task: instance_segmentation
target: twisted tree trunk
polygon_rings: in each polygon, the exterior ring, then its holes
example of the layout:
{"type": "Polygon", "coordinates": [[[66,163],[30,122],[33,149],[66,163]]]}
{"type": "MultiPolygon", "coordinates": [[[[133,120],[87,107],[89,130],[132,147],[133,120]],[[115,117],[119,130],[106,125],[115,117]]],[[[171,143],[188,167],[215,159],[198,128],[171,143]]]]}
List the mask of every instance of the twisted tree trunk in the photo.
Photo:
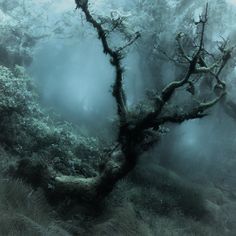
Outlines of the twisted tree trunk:
{"type": "Polygon", "coordinates": [[[194,49],[194,53],[191,57],[186,53],[182,43],[182,34],[179,34],[176,39],[179,46],[180,53],[185,61],[189,65],[184,77],[180,80],[175,80],[164,88],[160,95],[156,93],[155,102],[151,110],[140,116],[138,113],[131,117],[131,113],[126,106],[125,95],[123,87],[123,76],[122,60],[124,56],[123,51],[125,49],[138,39],[140,35],[137,32],[124,46],[114,50],[110,45],[107,36],[107,31],[103,27],[92,15],[89,10],[88,0],[75,0],[77,8],[82,10],[86,19],[94,28],[97,32],[98,38],[101,42],[103,48],[103,52],[109,56],[111,65],[115,71],[115,75],[113,87],[113,96],[116,102],[117,108],[117,114],[119,122],[118,129],[117,146],[109,156],[104,157],[107,161],[100,170],[97,176],[89,178],[84,178],[73,176],[56,176],[45,167],[46,171],[42,172],[41,179],[38,184],[48,192],[53,192],[60,195],[66,194],[78,198],[92,201],[102,199],[111,192],[118,181],[123,178],[135,168],[139,155],[148,148],[145,140],[153,136],[149,135],[154,132],[158,133],[158,131],[162,125],[169,122],[176,123],[181,123],[190,119],[202,118],[207,115],[205,111],[216,104],[222,98],[226,95],[226,87],[224,82],[219,78],[220,73],[227,63],[231,56],[232,48],[226,48],[227,45],[222,44],[221,50],[222,54],[220,58],[212,63],[212,65],[208,66],[203,55],[206,55],[204,45],[204,38],[205,28],[207,21],[207,5],[205,13],[196,24],[202,26],[198,47],[194,49]],[[198,105],[189,110],[171,113],[166,113],[166,108],[171,101],[174,94],[181,87],[190,85],[193,86],[194,74],[211,75],[220,90],[219,94],[214,99],[204,102],[199,101],[198,105]]]}

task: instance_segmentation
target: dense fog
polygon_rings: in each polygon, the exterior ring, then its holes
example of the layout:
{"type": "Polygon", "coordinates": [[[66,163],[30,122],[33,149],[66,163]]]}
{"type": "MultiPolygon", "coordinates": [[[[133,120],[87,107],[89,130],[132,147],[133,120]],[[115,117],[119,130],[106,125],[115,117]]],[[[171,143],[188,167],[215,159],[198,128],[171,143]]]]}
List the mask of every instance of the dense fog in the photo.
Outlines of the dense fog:
{"type": "MultiPolygon", "coordinates": [[[[151,105],[161,106],[158,103],[164,97],[163,92],[168,84],[174,81],[181,81],[191,69],[191,63],[194,61],[194,53],[202,47],[201,52],[195,55],[204,75],[197,72],[193,80],[178,87],[170,100],[162,103],[168,107],[158,115],[169,118],[169,121],[154,125],[141,133],[133,133],[127,138],[139,140],[139,137],[131,137],[136,134],[146,141],[145,135],[152,141],[140,145],[137,167],[116,185],[118,186],[107,200],[93,211],[88,204],[77,206],[73,199],[66,198],[61,207],[55,207],[51,195],[46,192],[46,198],[60,216],[61,235],[77,235],[76,233],[83,232],[79,235],[129,235],[152,236],[153,235],[168,236],[167,228],[174,235],[215,235],[214,223],[222,230],[219,235],[236,235],[236,0],[89,0],[88,10],[101,27],[107,29],[98,37],[95,26],[88,22],[88,17],[83,9],[84,0],[0,0],[0,30],[2,31],[3,38],[0,41],[0,70],[6,78],[21,78],[22,75],[18,75],[18,70],[23,72],[32,79],[33,94],[35,93],[40,106],[35,108],[27,89],[31,86],[25,85],[18,91],[19,85],[5,96],[24,96],[24,106],[32,107],[27,109],[38,114],[22,120],[15,113],[22,115],[17,108],[11,119],[5,118],[0,121],[1,128],[6,127],[0,136],[0,151],[2,156],[7,156],[7,165],[5,163],[0,169],[24,181],[28,178],[34,179],[30,174],[21,171],[21,164],[16,167],[12,163],[19,157],[35,161],[38,158],[40,163],[50,166],[53,176],[77,176],[90,179],[106,170],[104,162],[109,158],[116,158],[120,144],[122,150],[122,138],[119,135],[122,133],[122,115],[119,112],[120,105],[114,92],[117,71],[109,51],[102,45],[103,35],[115,52],[120,49],[124,94],[122,96],[127,103],[127,119],[130,126],[137,124],[146,113],[153,111],[151,105]],[[203,217],[200,207],[192,214],[190,199],[194,187],[193,196],[201,193],[211,214],[203,217]],[[205,103],[209,105],[209,109],[200,111],[194,118],[191,116],[182,120],[181,116],[178,117],[178,112],[188,117],[192,108],[205,103]],[[179,207],[174,214],[163,213],[166,209],[179,207]],[[156,196],[160,199],[155,213],[151,202],[155,202],[156,196]],[[130,221],[127,225],[118,222],[126,218],[126,209],[130,221]],[[198,44],[201,37],[201,24],[205,27],[202,44],[198,44]],[[230,58],[223,67],[219,64],[230,54],[230,58]],[[220,97],[214,105],[209,105],[211,100],[220,97]],[[74,234],[65,233],[64,230],[71,232],[79,225],[74,234]],[[133,226],[140,223],[140,233],[133,226]],[[110,156],[103,158],[104,153],[111,151],[110,156]],[[206,25],[204,25],[204,14],[207,15],[206,25]],[[167,188],[162,182],[167,180],[167,188]],[[227,93],[221,97],[222,90],[227,93]],[[219,67],[219,74],[214,74],[219,67]],[[158,130],[158,137],[153,135],[158,130]],[[150,197],[150,202],[143,200],[150,197]],[[134,35],[139,36],[133,41],[134,35]],[[119,230],[114,230],[114,224],[119,230]],[[186,62],[190,62],[189,69],[186,62]],[[45,118],[40,117],[45,113],[45,118]],[[57,124],[62,126],[57,129],[57,124]],[[99,208],[100,215],[96,211],[99,208]]],[[[10,98],[0,111],[5,115],[10,112],[5,108],[13,103],[10,98]]],[[[44,190],[45,181],[37,186],[32,180],[33,194],[38,186],[44,190]]],[[[54,193],[55,202],[62,200],[54,193]]],[[[49,181],[47,189],[55,189],[49,181]]],[[[0,189],[0,204],[4,191],[0,189]]],[[[38,164],[30,173],[37,171],[38,164]]],[[[0,219],[0,233],[3,227],[0,219]]],[[[57,234],[39,234],[39,235],[57,235],[57,234]]]]}

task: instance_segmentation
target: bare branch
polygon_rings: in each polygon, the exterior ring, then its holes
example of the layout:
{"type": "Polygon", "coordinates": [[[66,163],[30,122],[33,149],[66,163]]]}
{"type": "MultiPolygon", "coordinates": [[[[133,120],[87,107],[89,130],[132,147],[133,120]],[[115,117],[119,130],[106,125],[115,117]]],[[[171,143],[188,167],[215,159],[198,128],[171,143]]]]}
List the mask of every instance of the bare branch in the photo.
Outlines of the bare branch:
{"type": "Polygon", "coordinates": [[[116,100],[117,106],[117,112],[119,116],[120,120],[121,124],[122,123],[126,121],[126,114],[127,110],[125,98],[125,94],[123,88],[123,70],[121,60],[122,60],[122,56],[120,52],[121,51],[113,50],[111,47],[108,42],[107,38],[106,31],[102,26],[101,24],[97,22],[93,16],[91,14],[88,8],[88,1],[86,0],[75,0],[77,7],[81,9],[85,15],[87,22],[91,23],[92,25],[96,30],[98,34],[98,37],[102,43],[104,53],[109,55],[111,59],[110,58],[111,65],[115,68],[116,74],[115,82],[113,86],[113,95],[116,100]]]}
{"type": "Polygon", "coordinates": [[[201,103],[196,107],[191,110],[190,112],[178,114],[174,114],[166,116],[158,117],[160,118],[154,118],[154,116],[152,120],[151,117],[148,122],[145,123],[144,122],[142,127],[139,126],[139,129],[148,129],[152,128],[156,130],[158,130],[160,126],[164,124],[169,122],[172,123],[181,123],[185,121],[195,119],[199,119],[204,117],[208,115],[205,113],[204,112],[208,109],[212,107],[222,99],[226,94],[226,92],[222,92],[222,94],[218,97],[212,100],[207,102],[201,103]]]}
{"type": "Polygon", "coordinates": [[[190,64],[191,61],[191,58],[188,56],[187,55],[182,44],[182,41],[181,40],[183,36],[183,33],[179,33],[176,38],[176,40],[178,44],[179,50],[183,58],[187,60],[190,64]]]}
{"type": "Polygon", "coordinates": [[[184,77],[180,80],[174,81],[167,85],[162,91],[160,97],[158,97],[158,101],[154,111],[149,113],[143,118],[136,123],[135,130],[142,130],[152,128],[158,121],[156,120],[161,119],[163,122],[171,119],[174,120],[181,120],[188,119],[201,118],[202,116],[198,111],[205,110],[214,105],[225,95],[225,83],[219,79],[218,75],[214,74],[214,76],[217,77],[217,84],[221,85],[222,94],[214,100],[210,102],[202,104],[189,113],[181,115],[176,115],[172,117],[168,117],[168,119],[158,118],[162,110],[165,106],[170,100],[177,89],[187,84],[191,84],[190,78],[191,80],[192,75],[197,74],[206,74],[208,73],[213,74],[213,70],[218,67],[221,68],[220,71],[224,68],[230,58],[229,54],[224,55],[210,66],[207,65],[203,58],[201,54],[206,51],[204,47],[204,41],[205,27],[207,22],[208,12],[208,5],[207,3],[204,15],[200,16],[200,20],[196,23],[197,25],[201,24],[200,44],[196,53],[190,58],[186,53],[182,45],[181,39],[183,35],[180,33],[176,39],[178,43],[179,49],[183,58],[189,62],[189,66],[187,71],[184,77]],[[196,67],[199,63],[200,67],[196,67]]]}
{"type": "Polygon", "coordinates": [[[199,67],[195,69],[194,73],[209,73],[210,72],[219,65],[219,62],[216,62],[211,65],[212,66],[207,66],[199,67]]]}
{"type": "Polygon", "coordinates": [[[177,123],[181,123],[187,120],[199,118],[201,118],[207,115],[207,114],[204,113],[206,110],[212,107],[222,99],[226,94],[224,91],[220,96],[210,101],[204,103],[200,103],[198,107],[193,108],[190,112],[181,114],[177,114],[169,116],[165,116],[157,119],[156,124],[158,127],[163,124],[167,122],[177,123]]]}
{"type": "Polygon", "coordinates": [[[186,66],[188,62],[185,61],[187,60],[183,60],[183,61],[177,59],[171,55],[167,55],[169,54],[158,45],[157,45],[153,48],[159,51],[168,61],[172,62],[176,65],[180,67],[186,68],[186,66]]]}
{"type": "MultiPolygon", "coordinates": [[[[201,32],[199,49],[198,50],[192,58],[188,57],[185,52],[180,41],[181,35],[178,36],[177,39],[179,42],[181,49],[182,47],[181,51],[184,58],[185,59],[189,62],[189,67],[187,72],[185,76],[182,80],[173,82],[168,85],[163,89],[161,97],[163,101],[163,105],[170,99],[176,90],[177,88],[181,87],[188,82],[192,74],[194,74],[196,71],[196,66],[199,60],[200,54],[203,48],[204,36],[205,30],[205,26],[207,22],[208,9],[208,5],[207,3],[205,13],[203,17],[200,17],[200,21],[196,23],[198,24],[202,24],[202,28],[201,32]]],[[[208,72],[208,71],[202,69],[201,73],[204,73],[208,72]]]]}
{"type": "Polygon", "coordinates": [[[201,28],[200,39],[200,43],[198,49],[198,50],[195,55],[194,57],[199,57],[200,54],[204,46],[203,43],[204,45],[204,37],[206,24],[208,20],[208,4],[207,2],[205,10],[205,14],[203,14],[203,15],[199,17],[199,21],[194,23],[197,24],[195,25],[201,24],[202,30],[201,28]]]}
{"type": "Polygon", "coordinates": [[[134,37],[130,40],[128,41],[130,42],[126,42],[128,43],[118,49],[117,52],[121,52],[122,51],[133,44],[134,43],[136,42],[139,37],[141,37],[140,33],[138,32],[136,32],[134,37]]]}

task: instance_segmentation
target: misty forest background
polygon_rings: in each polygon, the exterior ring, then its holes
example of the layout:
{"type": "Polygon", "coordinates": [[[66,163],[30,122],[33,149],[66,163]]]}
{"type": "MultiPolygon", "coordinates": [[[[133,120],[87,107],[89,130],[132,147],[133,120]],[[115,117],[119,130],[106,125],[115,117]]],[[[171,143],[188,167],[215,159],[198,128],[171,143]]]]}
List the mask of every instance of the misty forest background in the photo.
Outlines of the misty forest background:
{"type": "Polygon", "coordinates": [[[10,0],[0,0],[0,199],[0,236],[37,235],[76,235],[143,236],[236,235],[236,76],[235,69],[236,23],[236,0],[208,0],[208,7],[205,0],[112,0],[76,0],[10,0]],[[166,86],[175,80],[179,81],[188,68],[194,78],[175,89],[171,99],[164,93],[166,86]],[[153,112],[153,106],[164,106],[163,119],[152,125],[143,118],[153,112]],[[104,35],[109,47],[122,51],[117,64],[109,51],[104,50],[102,40],[104,35]],[[105,32],[99,39],[95,28],[86,17],[89,11],[105,32]],[[116,84],[115,72],[121,62],[123,82],[122,86],[116,84]],[[119,99],[125,97],[128,117],[126,122],[123,121],[122,105],[119,99]],[[131,168],[127,161],[127,153],[137,156],[131,168]],[[202,45],[198,46],[203,24],[205,28],[202,45]],[[200,48],[196,61],[189,55],[200,48]],[[199,105],[197,112],[191,112],[195,104],[199,105]],[[126,129],[122,126],[123,122],[130,126],[126,129]],[[126,147],[127,142],[133,144],[126,147]]]}

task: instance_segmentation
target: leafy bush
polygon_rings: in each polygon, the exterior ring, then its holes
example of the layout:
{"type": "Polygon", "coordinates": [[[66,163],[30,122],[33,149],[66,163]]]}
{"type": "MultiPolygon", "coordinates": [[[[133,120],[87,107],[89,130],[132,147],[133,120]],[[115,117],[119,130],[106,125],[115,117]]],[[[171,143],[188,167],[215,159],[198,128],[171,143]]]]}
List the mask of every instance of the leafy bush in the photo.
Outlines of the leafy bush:
{"type": "Polygon", "coordinates": [[[1,114],[0,123],[0,140],[1,146],[13,153],[23,158],[28,157],[36,157],[36,159],[41,159],[54,167],[58,171],[64,174],[77,175],[85,175],[89,176],[94,175],[94,171],[92,167],[97,165],[96,160],[98,161],[100,156],[98,143],[96,139],[84,137],[78,134],[70,124],[63,123],[49,116],[40,106],[30,78],[27,76],[22,67],[18,66],[12,71],[4,66],[0,66],[0,110],[1,114]]]}

